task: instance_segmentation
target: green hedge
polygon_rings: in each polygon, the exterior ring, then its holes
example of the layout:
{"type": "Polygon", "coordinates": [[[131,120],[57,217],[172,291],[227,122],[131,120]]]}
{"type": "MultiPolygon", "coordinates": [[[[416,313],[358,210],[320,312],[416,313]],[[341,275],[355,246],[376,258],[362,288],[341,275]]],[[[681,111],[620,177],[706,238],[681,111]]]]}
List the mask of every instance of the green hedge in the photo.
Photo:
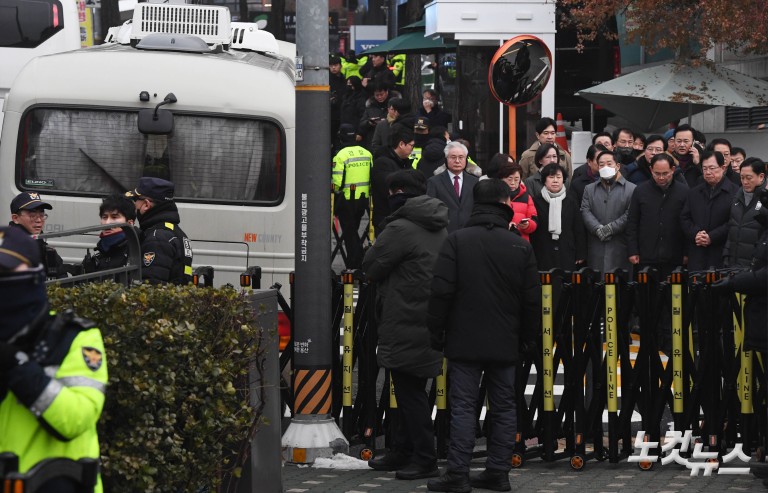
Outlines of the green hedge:
{"type": "Polygon", "coordinates": [[[248,301],[233,289],[202,289],[193,287],[140,285],[129,289],[111,282],[64,288],[53,286],[49,288],[50,303],[57,309],[73,308],[78,315],[95,321],[103,332],[109,375],[106,404],[99,427],[105,490],[113,493],[145,491],[173,493],[219,487],[230,491],[240,474],[240,465],[247,460],[248,442],[257,429],[257,413],[248,404],[247,374],[250,362],[261,360],[258,353],[260,329],[256,327],[254,314],[248,301]]]}

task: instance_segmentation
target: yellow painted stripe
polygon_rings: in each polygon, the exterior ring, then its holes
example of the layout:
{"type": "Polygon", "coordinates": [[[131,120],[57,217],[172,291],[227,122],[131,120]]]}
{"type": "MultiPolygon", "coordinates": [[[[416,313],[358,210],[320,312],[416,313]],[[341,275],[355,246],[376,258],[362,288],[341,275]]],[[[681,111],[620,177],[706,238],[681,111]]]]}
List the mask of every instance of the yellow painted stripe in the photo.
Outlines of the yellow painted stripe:
{"type": "Polygon", "coordinates": [[[324,91],[329,92],[330,90],[330,86],[328,85],[303,85],[301,86],[296,86],[296,90],[299,91],[324,91]]]}

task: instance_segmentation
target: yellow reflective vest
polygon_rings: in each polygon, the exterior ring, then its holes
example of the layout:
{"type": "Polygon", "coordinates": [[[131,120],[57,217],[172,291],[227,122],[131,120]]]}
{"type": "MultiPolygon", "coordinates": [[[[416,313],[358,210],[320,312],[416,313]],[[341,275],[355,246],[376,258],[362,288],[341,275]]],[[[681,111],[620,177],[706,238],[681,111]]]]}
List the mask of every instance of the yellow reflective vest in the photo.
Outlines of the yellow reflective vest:
{"type": "Polygon", "coordinates": [[[357,58],[356,62],[348,62],[345,58],[341,58],[342,69],[341,71],[345,78],[349,78],[351,76],[356,76],[362,78],[360,73],[360,69],[364,66],[368,59],[368,56],[362,56],[357,58]]]}
{"type": "Polygon", "coordinates": [[[349,200],[359,198],[363,196],[370,197],[370,172],[373,160],[372,155],[368,150],[361,146],[356,145],[343,148],[336,155],[333,160],[332,183],[334,192],[343,192],[345,199],[349,200]],[[355,185],[355,196],[350,198],[352,185],[355,185]]]}
{"type": "Polygon", "coordinates": [[[395,85],[400,86],[404,86],[405,82],[406,58],[406,54],[398,54],[394,56],[393,55],[390,66],[393,73],[395,77],[395,85]]]}
{"type": "MultiPolygon", "coordinates": [[[[50,312],[41,336],[48,347],[47,353],[30,356],[30,361],[10,370],[0,388],[0,452],[11,452],[19,456],[19,472],[25,472],[42,460],[50,458],[67,458],[75,460],[83,458],[99,459],[100,453],[96,426],[105,403],[105,391],[108,380],[106,356],[101,333],[93,324],[66,314],[60,315],[50,312]],[[61,330],[52,330],[57,325],[61,330]]],[[[95,492],[103,491],[100,477],[95,492]]]]}

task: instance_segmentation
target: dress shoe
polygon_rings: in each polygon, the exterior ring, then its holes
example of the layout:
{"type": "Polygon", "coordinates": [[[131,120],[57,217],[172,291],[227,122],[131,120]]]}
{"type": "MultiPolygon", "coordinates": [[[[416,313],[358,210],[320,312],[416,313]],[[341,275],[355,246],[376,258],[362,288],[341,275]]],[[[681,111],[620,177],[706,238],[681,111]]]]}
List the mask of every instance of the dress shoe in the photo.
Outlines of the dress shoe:
{"type": "Polygon", "coordinates": [[[368,465],[373,469],[379,471],[396,471],[409,465],[410,461],[409,455],[401,452],[393,451],[395,452],[390,452],[383,456],[377,457],[368,461],[368,465]]]}
{"type": "Polygon", "coordinates": [[[492,469],[485,469],[484,471],[475,476],[470,477],[470,483],[472,487],[496,491],[511,491],[511,486],[509,480],[509,475],[507,471],[492,469]]]}
{"type": "Polygon", "coordinates": [[[431,478],[438,477],[440,474],[436,464],[427,465],[411,464],[404,468],[397,470],[395,477],[400,480],[411,480],[431,478]]]}
{"type": "Polygon", "coordinates": [[[470,493],[472,489],[469,478],[469,474],[456,472],[446,471],[443,475],[436,479],[429,480],[427,484],[427,489],[431,491],[453,493],[470,493]]]}

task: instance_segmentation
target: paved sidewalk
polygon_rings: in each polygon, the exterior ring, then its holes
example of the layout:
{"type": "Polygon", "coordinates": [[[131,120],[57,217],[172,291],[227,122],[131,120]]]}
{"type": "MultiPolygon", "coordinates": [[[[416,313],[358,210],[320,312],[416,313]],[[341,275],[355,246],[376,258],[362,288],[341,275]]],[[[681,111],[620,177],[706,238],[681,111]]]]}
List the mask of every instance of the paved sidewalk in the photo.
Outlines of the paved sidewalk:
{"type": "MultiPolygon", "coordinates": [[[[660,493],[721,492],[728,493],[751,492],[767,492],[761,480],[749,475],[719,475],[691,477],[689,469],[677,464],[666,465],[656,464],[651,471],[641,471],[635,463],[628,463],[625,459],[616,465],[605,462],[588,461],[580,472],[572,471],[567,460],[546,463],[540,460],[529,460],[523,467],[510,471],[513,492],[552,493],[588,492],[593,493],[660,493]]],[[[394,472],[387,473],[370,470],[353,470],[319,469],[306,466],[284,465],[283,470],[284,493],[350,493],[363,492],[390,493],[426,492],[427,480],[403,481],[395,479],[394,472]]],[[[475,459],[472,464],[473,472],[480,471],[484,466],[484,459],[475,459]]],[[[441,469],[445,467],[445,461],[440,462],[441,469]]]]}

